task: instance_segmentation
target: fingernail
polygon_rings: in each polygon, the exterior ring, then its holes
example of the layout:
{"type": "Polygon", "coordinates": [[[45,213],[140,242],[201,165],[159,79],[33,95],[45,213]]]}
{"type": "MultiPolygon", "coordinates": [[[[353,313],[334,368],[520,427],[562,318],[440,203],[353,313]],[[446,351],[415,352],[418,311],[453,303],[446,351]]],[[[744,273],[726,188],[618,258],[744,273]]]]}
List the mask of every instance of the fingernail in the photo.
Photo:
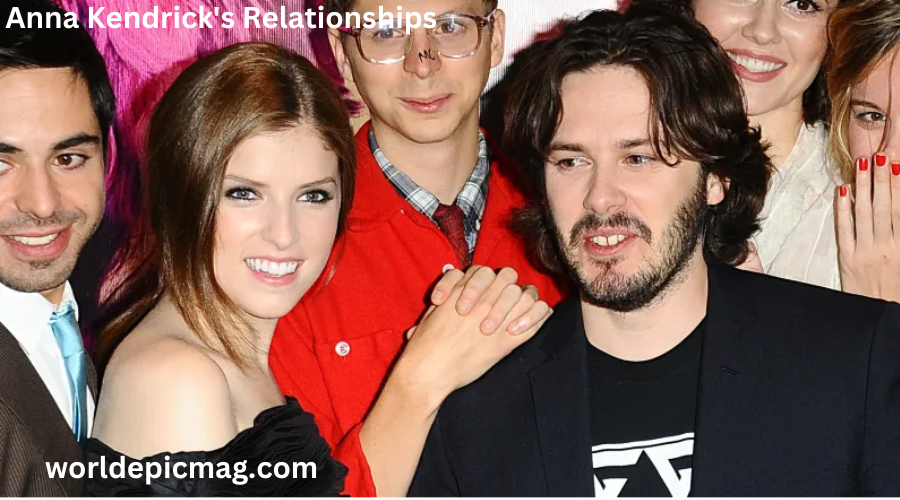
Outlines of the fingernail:
{"type": "Polygon", "coordinates": [[[461,301],[458,303],[458,307],[461,312],[467,312],[469,311],[471,307],[471,303],[468,301],[461,301]]]}
{"type": "Polygon", "coordinates": [[[887,159],[886,155],[880,153],[875,155],[875,160],[876,166],[881,167],[885,166],[887,162],[887,159]]]}
{"type": "Polygon", "coordinates": [[[896,176],[900,176],[900,162],[894,162],[896,163],[892,163],[891,167],[892,171],[892,174],[896,176]]]}
{"type": "Polygon", "coordinates": [[[525,321],[524,320],[520,320],[510,325],[509,329],[510,333],[514,334],[518,334],[519,333],[524,329],[524,325],[525,321]]]}
{"type": "Polygon", "coordinates": [[[861,171],[867,171],[869,166],[869,159],[866,157],[862,157],[857,160],[858,168],[861,171]]]}
{"type": "Polygon", "coordinates": [[[432,299],[433,301],[440,300],[443,298],[443,293],[442,293],[439,291],[435,290],[432,295],[432,299]]]}
{"type": "Polygon", "coordinates": [[[839,189],[840,193],[840,196],[843,197],[847,196],[848,190],[846,185],[841,185],[839,189]]]}
{"type": "Polygon", "coordinates": [[[494,328],[494,324],[491,320],[486,320],[481,323],[481,330],[484,331],[489,331],[493,329],[494,328]]]}

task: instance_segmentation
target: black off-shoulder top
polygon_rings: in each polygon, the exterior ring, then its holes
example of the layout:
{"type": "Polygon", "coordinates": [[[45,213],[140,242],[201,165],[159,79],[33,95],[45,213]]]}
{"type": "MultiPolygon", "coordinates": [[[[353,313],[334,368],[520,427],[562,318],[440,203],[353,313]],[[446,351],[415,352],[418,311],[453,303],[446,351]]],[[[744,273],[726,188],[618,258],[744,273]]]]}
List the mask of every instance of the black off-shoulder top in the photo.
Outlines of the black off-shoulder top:
{"type": "Polygon", "coordinates": [[[95,462],[104,467],[94,468],[93,477],[86,480],[87,494],[94,496],[252,496],[256,497],[325,496],[337,496],[342,492],[347,468],[331,456],[331,449],[319,432],[312,415],[302,409],[295,398],[287,398],[287,404],[264,410],[255,418],[253,426],[239,433],[223,447],[212,451],[161,453],[139,460],[128,457],[112,449],[96,438],[86,441],[85,457],[88,464],[95,462]],[[130,467],[137,468],[140,462],[141,477],[133,477],[128,474],[130,467]],[[146,478],[151,470],[157,477],[148,483],[146,478]],[[311,477],[313,467],[303,464],[315,463],[315,478],[311,477]],[[260,477],[260,472],[272,476],[267,478],[260,477]],[[177,478],[174,472],[187,477],[177,478]],[[264,462],[268,462],[268,466],[259,467],[264,462]]]}

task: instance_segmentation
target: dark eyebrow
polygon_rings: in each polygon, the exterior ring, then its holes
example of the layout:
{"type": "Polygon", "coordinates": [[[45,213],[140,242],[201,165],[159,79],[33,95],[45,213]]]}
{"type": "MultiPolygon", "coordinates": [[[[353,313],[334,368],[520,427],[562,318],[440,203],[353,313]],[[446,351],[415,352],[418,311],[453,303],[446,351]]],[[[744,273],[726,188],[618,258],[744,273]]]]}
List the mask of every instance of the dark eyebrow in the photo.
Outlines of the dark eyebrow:
{"type": "MultiPolygon", "coordinates": [[[[236,181],[258,189],[265,189],[269,187],[267,184],[251,180],[240,176],[232,175],[226,175],[226,179],[236,181]]],[[[332,183],[337,184],[337,181],[331,176],[301,185],[298,189],[308,189],[308,188],[332,183]]]]}
{"type": "Polygon", "coordinates": [[[257,182],[250,179],[239,176],[233,175],[226,175],[225,178],[231,180],[244,184],[246,184],[252,187],[260,189],[264,189],[268,187],[268,185],[264,183],[257,182]]]}
{"type": "Polygon", "coordinates": [[[882,109],[877,105],[869,101],[858,99],[851,99],[849,104],[852,106],[860,106],[872,108],[882,111],[882,109]]]}
{"type": "Polygon", "coordinates": [[[5,154],[18,155],[23,153],[23,150],[10,144],[0,142],[0,154],[5,154]]]}
{"type": "Polygon", "coordinates": [[[299,186],[299,189],[308,189],[308,188],[320,186],[332,183],[337,185],[337,182],[334,177],[328,175],[328,177],[315,181],[310,182],[299,186]]]}
{"type": "Polygon", "coordinates": [[[78,134],[53,145],[51,149],[53,151],[59,151],[85,145],[91,145],[98,146],[101,144],[101,140],[98,136],[86,134],[78,134]]]}
{"type": "Polygon", "coordinates": [[[548,147],[548,152],[551,153],[558,151],[565,151],[581,153],[587,153],[587,148],[583,145],[579,143],[558,143],[554,142],[548,147]]]}
{"type": "Polygon", "coordinates": [[[619,150],[627,150],[646,146],[650,144],[650,139],[645,137],[644,138],[624,139],[616,141],[616,148],[619,150]]]}

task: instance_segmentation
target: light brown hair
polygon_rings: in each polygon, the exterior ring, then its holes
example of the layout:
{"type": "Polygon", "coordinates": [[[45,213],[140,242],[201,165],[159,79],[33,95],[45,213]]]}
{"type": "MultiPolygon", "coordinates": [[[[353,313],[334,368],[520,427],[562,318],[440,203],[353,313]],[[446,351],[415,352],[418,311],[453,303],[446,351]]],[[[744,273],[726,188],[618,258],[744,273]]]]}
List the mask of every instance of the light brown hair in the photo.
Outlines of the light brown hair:
{"type": "Polygon", "coordinates": [[[115,348],[166,293],[193,332],[208,346],[220,346],[239,366],[244,364],[238,344],[247,328],[238,310],[218,284],[214,271],[216,217],[227,163],[240,142],[261,133],[281,131],[303,124],[312,126],[338,158],[342,200],[338,232],[342,230],[352,200],[356,163],[354,136],[347,112],[332,81],[304,58],[275,45],[260,43],[236,44],[202,58],[183,72],[164,96],[153,114],[146,143],[145,200],[146,221],[131,243],[141,246],[126,267],[130,271],[110,304],[111,321],[98,339],[98,360],[103,367],[115,348]]]}
{"type": "Polygon", "coordinates": [[[849,150],[847,138],[850,120],[850,93],[853,86],[863,81],[883,59],[893,53],[895,58],[900,38],[900,0],[843,0],[829,18],[828,35],[833,52],[826,64],[827,86],[832,103],[830,145],[831,154],[837,163],[846,182],[854,181],[855,170],[849,150]]]}

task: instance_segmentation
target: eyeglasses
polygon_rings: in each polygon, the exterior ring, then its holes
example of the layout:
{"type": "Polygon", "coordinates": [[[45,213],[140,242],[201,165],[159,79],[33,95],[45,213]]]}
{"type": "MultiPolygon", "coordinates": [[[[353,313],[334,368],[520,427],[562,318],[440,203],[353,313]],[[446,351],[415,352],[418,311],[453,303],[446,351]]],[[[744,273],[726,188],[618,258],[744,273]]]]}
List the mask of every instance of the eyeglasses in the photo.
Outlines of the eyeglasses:
{"type": "MultiPolygon", "coordinates": [[[[452,59],[460,59],[472,56],[478,51],[482,43],[483,28],[493,22],[496,9],[483,17],[467,14],[447,14],[435,18],[435,28],[426,29],[433,49],[437,49],[434,55],[452,59]]],[[[371,63],[378,64],[392,64],[403,61],[409,53],[413,44],[412,32],[407,35],[402,19],[395,19],[393,23],[384,23],[371,27],[341,28],[342,31],[356,38],[358,48],[363,58],[371,63]]]]}

